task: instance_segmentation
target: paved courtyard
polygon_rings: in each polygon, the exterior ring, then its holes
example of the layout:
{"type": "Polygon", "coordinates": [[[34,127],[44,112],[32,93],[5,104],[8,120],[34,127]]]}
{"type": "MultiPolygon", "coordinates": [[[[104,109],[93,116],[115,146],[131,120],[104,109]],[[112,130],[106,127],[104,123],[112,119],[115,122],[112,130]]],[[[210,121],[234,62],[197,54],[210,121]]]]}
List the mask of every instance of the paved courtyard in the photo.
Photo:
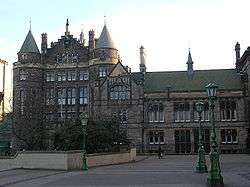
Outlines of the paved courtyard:
{"type": "MultiPolygon", "coordinates": [[[[121,186],[138,187],[144,186],[149,187],[149,186],[162,187],[199,187],[206,186],[206,180],[207,174],[202,174],[194,173],[193,167],[196,161],[196,155],[190,155],[186,156],[182,155],[169,155],[160,160],[152,156],[138,162],[126,164],[93,168],[86,172],[78,171],[73,171],[69,172],[61,171],[31,170],[23,170],[21,169],[5,171],[0,172],[0,187],[5,186],[12,186],[35,187],[39,186],[54,187],[61,186],[65,187],[70,186],[101,186],[112,187],[116,186],[123,187],[121,186]]],[[[224,178],[225,187],[250,187],[250,155],[221,155],[221,162],[222,174],[224,178]]]]}

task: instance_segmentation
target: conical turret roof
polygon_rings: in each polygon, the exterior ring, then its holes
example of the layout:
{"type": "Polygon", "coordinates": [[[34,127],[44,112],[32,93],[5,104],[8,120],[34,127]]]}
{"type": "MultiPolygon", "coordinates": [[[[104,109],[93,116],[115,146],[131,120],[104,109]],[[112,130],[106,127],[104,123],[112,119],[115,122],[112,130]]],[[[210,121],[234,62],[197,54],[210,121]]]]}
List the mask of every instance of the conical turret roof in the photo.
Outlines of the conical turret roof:
{"type": "Polygon", "coordinates": [[[30,29],[21,48],[19,52],[20,53],[40,53],[38,47],[32,34],[32,33],[30,29]]]}
{"type": "Polygon", "coordinates": [[[104,25],[103,29],[99,38],[97,42],[96,48],[111,48],[115,49],[115,46],[108,30],[106,25],[104,25]]]}
{"type": "Polygon", "coordinates": [[[191,52],[189,51],[187,64],[193,64],[193,61],[191,56],[191,52]]]}

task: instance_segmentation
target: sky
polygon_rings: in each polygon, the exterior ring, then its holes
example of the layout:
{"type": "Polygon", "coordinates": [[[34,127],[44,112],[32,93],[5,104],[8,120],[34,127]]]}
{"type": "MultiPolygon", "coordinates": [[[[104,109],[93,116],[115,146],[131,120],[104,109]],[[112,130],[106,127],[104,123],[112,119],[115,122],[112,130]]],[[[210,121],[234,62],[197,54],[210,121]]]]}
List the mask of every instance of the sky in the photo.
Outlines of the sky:
{"type": "MultiPolygon", "coordinates": [[[[241,44],[241,54],[250,44],[250,25],[248,24],[250,0],[141,0],[66,0],[45,0],[41,1],[29,0],[1,0],[0,13],[1,30],[0,31],[0,58],[8,61],[6,87],[6,99],[11,97],[12,87],[12,63],[17,60],[17,53],[20,49],[29,29],[29,23],[31,18],[31,30],[40,49],[41,33],[46,32],[48,35],[48,43],[55,41],[64,34],[66,19],[69,18],[69,30],[75,37],[79,37],[82,28],[86,39],[88,38],[88,31],[93,28],[98,38],[104,24],[104,16],[106,16],[107,26],[124,64],[130,66],[133,71],[139,71],[139,48],[142,44],[146,50],[146,61],[147,71],[167,71],[186,70],[186,65],[189,47],[190,48],[194,64],[194,69],[203,69],[234,68],[235,64],[235,56],[234,47],[237,41],[241,44]]],[[[2,88],[2,81],[0,81],[0,91],[2,88]]],[[[1,67],[0,67],[0,77],[2,74],[1,67]]]]}

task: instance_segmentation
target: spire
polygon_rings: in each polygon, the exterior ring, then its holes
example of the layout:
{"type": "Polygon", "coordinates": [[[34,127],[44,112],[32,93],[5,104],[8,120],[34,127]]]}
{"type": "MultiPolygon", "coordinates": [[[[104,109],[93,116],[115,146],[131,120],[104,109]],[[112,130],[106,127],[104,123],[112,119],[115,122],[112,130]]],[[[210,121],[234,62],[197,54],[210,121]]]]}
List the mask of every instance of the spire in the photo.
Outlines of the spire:
{"type": "MultiPolygon", "coordinates": [[[[81,29],[80,38],[80,43],[84,45],[84,36],[83,29],[81,29]]],[[[82,25],[81,24],[81,26],[82,26],[82,25]]]]}
{"type": "Polygon", "coordinates": [[[116,49],[112,39],[105,23],[104,26],[100,36],[97,42],[96,48],[111,48],[116,49]]]}
{"type": "Polygon", "coordinates": [[[186,64],[187,64],[187,72],[189,76],[192,76],[193,74],[193,61],[191,56],[190,47],[189,49],[188,60],[186,64]]]}
{"type": "Polygon", "coordinates": [[[20,53],[40,53],[35,40],[32,34],[32,33],[30,29],[21,48],[19,52],[20,53]]]}
{"type": "Polygon", "coordinates": [[[70,34],[69,29],[69,22],[67,17],[66,26],[66,30],[65,35],[69,35],[70,34]]]}

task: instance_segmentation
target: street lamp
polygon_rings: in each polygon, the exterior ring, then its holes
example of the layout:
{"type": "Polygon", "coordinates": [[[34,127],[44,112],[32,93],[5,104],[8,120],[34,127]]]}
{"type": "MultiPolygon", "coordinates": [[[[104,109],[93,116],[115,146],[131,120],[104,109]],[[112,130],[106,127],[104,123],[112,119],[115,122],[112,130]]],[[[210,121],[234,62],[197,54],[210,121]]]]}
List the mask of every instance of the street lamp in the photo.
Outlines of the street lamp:
{"type": "Polygon", "coordinates": [[[206,86],[206,90],[210,103],[209,101],[210,110],[211,118],[210,116],[212,127],[211,125],[210,142],[210,148],[211,150],[209,154],[210,158],[210,168],[208,173],[207,184],[210,186],[224,186],[223,179],[222,175],[221,174],[220,164],[219,157],[218,146],[216,140],[215,122],[214,115],[214,107],[215,109],[214,101],[216,98],[216,92],[218,87],[216,84],[212,83],[211,83],[206,86]]]}
{"type": "Polygon", "coordinates": [[[202,140],[203,140],[203,138],[201,130],[201,114],[204,110],[204,103],[202,102],[197,102],[196,105],[196,111],[198,112],[199,122],[199,139],[198,148],[199,146],[198,151],[198,158],[196,166],[196,172],[199,173],[203,173],[207,172],[207,169],[205,157],[205,152],[202,140]]]}
{"type": "Polygon", "coordinates": [[[81,168],[81,170],[85,170],[84,171],[88,170],[88,168],[86,160],[86,133],[87,135],[86,130],[86,128],[88,120],[88,114],[85,112],[81,114],[80,117],[81,122],[83,129],[83,159],[82,157],[83,162],[81,168]]]}

